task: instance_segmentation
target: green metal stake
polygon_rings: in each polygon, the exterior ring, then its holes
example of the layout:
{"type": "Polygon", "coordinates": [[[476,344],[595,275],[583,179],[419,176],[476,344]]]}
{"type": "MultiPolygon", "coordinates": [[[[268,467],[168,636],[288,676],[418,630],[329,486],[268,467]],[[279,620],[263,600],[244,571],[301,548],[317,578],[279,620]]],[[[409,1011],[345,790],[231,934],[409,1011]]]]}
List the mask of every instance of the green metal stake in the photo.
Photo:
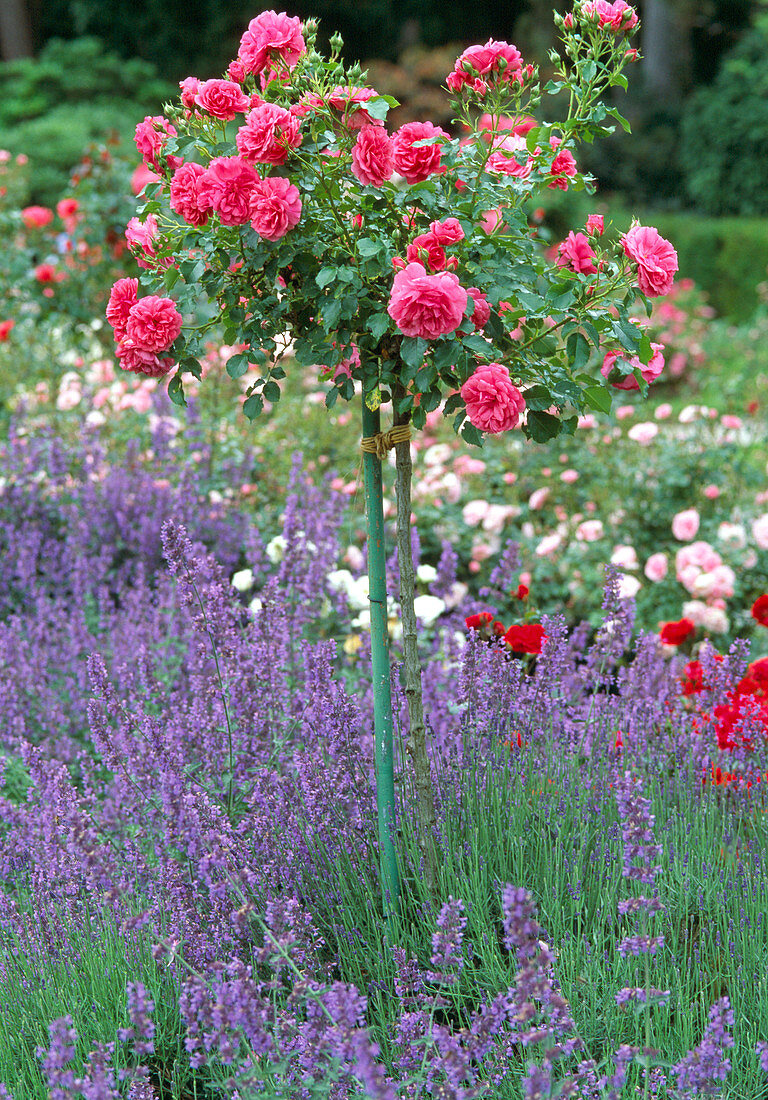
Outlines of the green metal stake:
{"type": "MultiPolygon", "coordinates": [[[[397,856],[393,841],[395,833],[395,812],[393,736],[386,581],[386,561],[384,528],[381,460],[373,453],[363,452],[367,529],[369,592],[371,626],[375,753],[380,869],[387,939],[391,946],[397,942],[397,930],[400,913],[400,888],[397,856]]],[[[380,434],[380,412],[369,408],[364,393],[362,408],[363,438],[369,438],[380,434]]]]}

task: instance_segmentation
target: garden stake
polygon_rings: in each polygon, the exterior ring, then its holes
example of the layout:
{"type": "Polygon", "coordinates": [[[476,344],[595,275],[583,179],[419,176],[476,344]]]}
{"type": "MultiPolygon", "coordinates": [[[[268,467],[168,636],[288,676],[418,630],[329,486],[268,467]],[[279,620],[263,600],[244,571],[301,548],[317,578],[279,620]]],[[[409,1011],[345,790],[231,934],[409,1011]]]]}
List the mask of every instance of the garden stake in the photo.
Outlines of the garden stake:
{"type": "MultiPolygon", "coordinates": [[[[367,529],[372,675],[374,706],[374,730],[380,873],[387,940],[393,946],[396,941],[396,931],[400,913],[400,888],[397,858],[393,838],[395,834],[395,810],[393,748],[393,721],[391,695],[386,580],[386,560],[384,530],[381,459],[375,451],[364,449],[363,455],[367,529]]],[[[369,408],[364,393],[362,407],[362,427],[364,440],[380,436],[380,412],[369,408]]]]}

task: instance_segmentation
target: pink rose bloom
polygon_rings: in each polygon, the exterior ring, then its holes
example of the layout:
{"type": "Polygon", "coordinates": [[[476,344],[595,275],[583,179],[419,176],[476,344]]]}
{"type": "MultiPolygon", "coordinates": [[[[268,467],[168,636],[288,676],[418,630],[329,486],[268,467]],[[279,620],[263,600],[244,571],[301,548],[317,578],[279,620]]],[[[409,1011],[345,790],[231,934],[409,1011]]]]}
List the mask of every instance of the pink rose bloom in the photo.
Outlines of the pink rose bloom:
{"type": "MultiPolygon", "coordinates": [[[[645,382],[650,384],[662,373],[665,363],[663,355],[663,344],[651,343],[653,354],[648,364],[642,364],[638,356],[634,356],[628,361],[634,369],[639,369],[645,382]]],[[[636,378],[632,375],[611,377],[615,364],[620,358],[617,353],[609,352],[604,358],[601,373],[611,384],[615,388],[622,390],[639,390],[639,385],[636,378]]]]}
{"type": "Polygon", "coordinates": [[[494,174],[511,176],[521,179],[525,179],[530,175],[534,163],[533,159],[528,153],[525,137],[514,135],[497,135],[493,142],[493,150],[486,164],[486,170],[494,174]],[[525,153],[525,159],[523,163],[518,160],[517,153],[525,153]]]}
{"type": "Polygon", "coordinates": [[[466,405],[468,418],[473,426],[490,434],[496,434],[516,427],[525,408],[525,402],[522,394],[512,382],[507,368],[498,363],[482,364],[461,388],[461,395],[466,405]]]}
{"type": "Polygon", "coordinates": [[[707,499],[713,500],[718,498],[720,494],[720,490],[719,487],[713,484],[709,484],[703,489],[703,493],[707,499]]]}
{"type": "Polygon", "coordinates": [[[579,476],[578,470],[570,469],[565,469],[560,476],[560,480],[567,484],[573,484],[578,480],[579,476]]]}
{"type": "Polygon", "coordinates": [[[669,403],[662,403],[654,410],[654,416],[656,420],[664,420],[669,418],[674,410],[669,403]]]}
{"type": "Polygon", "coordinates": [[[596,19],[600,28],[607,27],[616,33],[629,31],[637,25],[638,18],[633,8],[628,5],[624,0],[616,0],[612,3],[608,0],[590,0],[583,4],[581,10],[582,16],[596,19]]]}
{"type": "Polygon", "coordinates": [[[265,240],[275,241],[286,235],[288,231],[297,225],[301,217],[302,205],[298,188],[283,177],[275,176],[256,181],[253,193],[253,214],[251,225],[255,232],[265,240]]]}
{"type": "Polygon", "coordinates": [[[138,196],[142,193],[145,187],[150,183],[161,182],[161,177],[145,164],[141,162],[132,173],[130,184],[133,193],[138,196]]]}
{"type": "MultiPolygon", "coordinates": [[[[548,187],[556,189],[567,190],[568,185],[567,178],[574,177],[578,171],[575,159],[570,151],[562,148],[556,155],[549,169],[549,174],[555,177],[549,182],[548,187]]],[[[551,149],[557,149],[562,143],[562,139],[556,136],[551,136],[550,141],[551,149]]]]}
{"type": "Polygon", "coordinates": [[[158,352],[167,350],[180,335],[182,324],[181,315],[172,300],[152,295],[140,299],[131,307],[126,324],[126,335],[130,345],[143,351],[158,352]]]}
{"type": "Polygon", "coordinates": [[[224,120],[233,120],[237,113],[245,113],[250,108],[250,99],[244,95],[240,86],[232,81],[220,79],[212,79],[200,84],[195,99],[195,104],[203,110],[214,117],[224,120]]]}
{"type": "Polygon", "coordinates": [[[379,128],[383,128],[383,124],[371,116],[365,108],[365,104],[368,100],[378,98],[380,94],[372,88],[366,87],[344,87],[338,86],[327,96],[327,104],[344,113],[343,121],[349,130],[357,130],[367,125],[373,125],[379,128]]]}
{"type": "Polygon", "coordinates": [[[298,147],[301,142],[301,133],[298,120],[286,109],[275,104],[262,103],[247,114],[245,125],[237,131],[236,140],[238,151],[245,160],[261,164],[280,165],[286,161],[290,150],[298,147]]]}
{"type": "Polygon", "coordinates": [[[698,531],[700,523],[700,518],[698,512],[694,509],[688,509],[676,514],[673,518],[671,526],[672,532],[675,538],[681,541],[690,541],[695,537],[698,531]]]}
{"type": "Polygon", "coordinates": [[[258,177],[253,167],[240,157],[219,157],[212,160],[199,183],[199,201],[207,204],[217,212],[224,225],[243,225],[250,221],[253,216],[254,192],[258,177]]]}
{"type": "Polygon", "coordinates": [[[721,417],[721,425],[727,429],[737,429],[741,427],[743,422],[741,418],[732,414],[723,414],[721,417]]]}
{"type": "Polygon", "coordinates": [[[196,105],[195,100],[201,83],[197,77],[191,76],[179,81],[181,103],[190,111],[193,111],[196,105]]]}
{"type": "Polygon", "coordinates": [[[422,264],[414,262],[396,273],[387,310],[400,330],[406,335],[434,339],[456,330],[462,322],[467,303],[467,292],[460,284],[458,279],[451,271],[428,275],[422,264]]]}
{"type": "Polygon", "coordinates": [[[446,138],[450,137],[442,128],[436,127],[430,122],[410,122],[399,128],[393,136],[394,170],[404,177],[409,184],[421,182],[441,169],[442,146],[436,141],[430,144],[414,148],[414,143],[429,138],[446,138]]]}
{"type": "MultiPolygon", "coordinates": [[[[162,170],[157,158],[164,149],[168,136],[176,136],[177,132],[171,123],[162,116],[146,116],[143,121],[137,124],[135,132],[135,144],[145,163],[157,171],[162,170]]],[[[171,168],[178,167],[181,162],[179,157],[170,157],[167,162],[171,168]]]]}
{"type": "MultiPolygon", "coordinates": [[[[130,219],[125,229],[125,237],[129,247],[136,257],[137,264],[144,269],[150,270],[159,266],[161,262],[157,260],[155,244],[158,234],[158,223],[155,215],[149,214],[143,222],[137,217],[130,219]]],[[[161,265],[170,266],[170,259],[166,258],[161,265]]]]}
{"type": "Polygon", "coordinates": [[[409,262],[420,262],[426,264],[433,271],[445,270],[447,257],[444,249],[432,233],[429,232],[418,236],[406,247],[406,257],[409,262]]]}
{"type": "Polygon", "coordinates": [[[668,293],[673,285],[674,277],[678,269],[678,259],[677,254],[671,243],[659,235],[655,228],[635,225],[621,239],[626,255],[638,264],[638,284],[641,291],[648,297],[657,297],[668,293]]]}
{"type": "Polygon", "coordinates": [[[550,487],[543,487],[533,491],[530,496],[528,502],[529,509],[534,510],[540,510],[543,506],[551,492],[550,487]]]}
{"type": "Polygon", "coordinates": [[[578,525],[575,533],[575,537],[578,541],[593,542],[599,540],[604,534],[603,522],[599,520],[585,520],[578,525]]]}
{"type": "Polygon", "coordinates": [[[300,57],[306,53],[306,47],[301,30],[301,20],[297,17],[290,17],[284,13],[276,13],[273,9],[262,12],[251,21],[241,39],[238,57],[246,72],[257,74],[267,67],[270,62],[278,58],[290,69],[294,68],[300,57]]]}
{"type": "Polygon", "coordinates": [[[491,310],[485,295],[478,288],[472,287],[468,287],[467,292],[474,302],[474,309],[470,319],[477,330],[483,330],[490,317],[491,310]]]}
{"type": "Polygon", "coordinates": [[[160,358],[156,353],[133,347],[128,343],[121,341],[117,346],[116,355],[122,369],[151,377],[159,377],[166,374],[172,369],[175,361],[171,358],[160,358]]]}
{"type": "Polygon", "coordinates": [[[463,521],[470,526],[477,526],[484,519],[488,512],[490,506],[488,502],[482,499],[474,499],[466,503],[462,510],[463,521]]]}
{"type": "Polygon", "coordinates": [[[665,553],[658,552],[650,556],[647,560],[644,567],[644,572],[647,578],[652,581],[657,583],[664,579],[668,571],[668,562],[665,553]]]}
{"type": "Polygon", "coordinates": [[[534,552],[538,557],[547,557],[554,553],[560,546],[563,540],[563,536],[558,532],[554,532],[544,536],[537,546],[534,552]]]}
{"type": "Polygon", "coordinates": [[[586,231],[588,235],[592,235],[601,236],[604,231],[604,215],[593,215],[588,215],[586,222],[586,231]]]}
{"type": "Polygon", "coordinates": [[[498,207],[485,212],[481,215],[480,226],[487,235],[493,234],[498,227],[503,223],[502,207],[498,207]]]}
{"type": "Polygon", "coordinates": [[[106,309],[106,317],[109,323],[114,330],[116,339],[120,339],[125,333],[125,328],[131,308],[138,302],[138,280],[134,278],[124,278],[117,281],[112,287],[106,309]]]}
{"type": "Polygon", "coordinates": [[[385,181],[390,179],[394,170],[394,142],[383,126],[363,125],[359,131],[353,148],[351,170],[358,180],[365,185],[380,187],[385,181]]]}
{"type": "Polygon", "coordinates": [[[685,575],[692,569],[696,575],[702,572],[710,572],[723,564],[721,556],[705,541],[699,540],[681,548],[677,552],[675,561],[677,579],[685,584],[685,575]]]}
{"type": "Polygon", "coordinates": [[[644,446],[649,444],[655,438],[659,431],[658,425],[651,422],[643,422],[631,427],[627,434],[630,439],[644,446]]]}
{"type": "Polygon", "coordinates": [[[22,220],[26,228],[43,228],[52,222],[54,218],[53,210],[49,208],[41,206],[31,206],[24,208],[21,212],[22,220]]]}
{"type": "Polygon", "coordinates": [[[201,192],[201,183],[206,171],[201,165],[189,161],[176,170],[170,184],[170,207],[191,226],[201,227],[208,223],[211,207],[207,199],[201,192]]]}
{"type": "Polygon", "coordinates": [[[440,221],[433,221],[430,225],[430,231],[441,245],[449,245],[457,243],[464,239],[465,235],[460,223],[456,218],[451,217],[440,221]]]}
{"type": "Polygon", "coordinates": [[[752,524],[751,531],[756,544],[761,549],[768,550],[768,514],[763,514],[755,519],[752,524]]]}
{"type": "Polygon", "coordinates": [[[474,45],[465,50],[455,62],[453,72],[446,78],[446,84],[451,91],[457,92],[466,84],[472,84],[476,77],[500,78],[504,82],[510,82],[514,76],[522,67],[522,57],[516,47],[503,41],[490,40],[484,45],[474,45]]]}
{"type": "Polygon", "coordinates": [[[597,269],[594,263],[596,256],[589,244],[587,237],[582,233],[570,232],[565,240],[559,245],[557,267],[567,267],[576,273],[589,274],[597,274],[597,269]]]}

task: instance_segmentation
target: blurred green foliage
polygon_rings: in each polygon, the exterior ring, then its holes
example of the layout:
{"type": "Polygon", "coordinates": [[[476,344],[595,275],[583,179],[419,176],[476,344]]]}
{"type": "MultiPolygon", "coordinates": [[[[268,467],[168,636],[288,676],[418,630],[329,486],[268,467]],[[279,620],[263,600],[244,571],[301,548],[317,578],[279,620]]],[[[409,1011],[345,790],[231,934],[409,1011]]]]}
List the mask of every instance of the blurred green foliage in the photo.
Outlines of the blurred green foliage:
{"type": "Polygon", "coordinates": [[[68,41],[53,39],[47,43],[36,59],[22,59],[0,64],[0,130],[2,146],[13,154],[24,153],[30,157],[30,198],[35,202],[52,206],[67,186],[70,173],[90,144],[111,136],[128,152],[136,125],[147,114],[160,113],[163,101],[174,97],[179,89],[159,78],[153,64],[138,59],[126,60],[108,49],[96,38],[88,37],[68,41]]]}

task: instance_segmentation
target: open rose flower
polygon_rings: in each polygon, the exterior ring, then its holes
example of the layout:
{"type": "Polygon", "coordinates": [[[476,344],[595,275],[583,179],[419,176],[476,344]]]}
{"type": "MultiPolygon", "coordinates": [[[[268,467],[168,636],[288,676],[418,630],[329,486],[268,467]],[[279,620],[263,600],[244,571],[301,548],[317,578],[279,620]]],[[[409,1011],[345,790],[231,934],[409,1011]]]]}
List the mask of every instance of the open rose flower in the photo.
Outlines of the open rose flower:
{"type": "Polygon", "coordinates": [[[154,378],[160,377],[168,373],[174,365],[174,358],[166,357],[162,358],[155,353],[144,349],[133,347],[129,340],[125,339],[117,343],[116,356],[122,369],[128,371],[154,378]]]}
{"type": "Polygon", "coordinates": [[[236,142],[239,153],[247,161],[260,164],[281,165],[286,161],[290,150],[297,148],[301,142],[301,133],[298,119],[286,109],[276,104],[262,103],[249,112],[244,125],[237,131],[236,142]]]}
{"type": "Polygon", "coordinates": [[[536,654],[540,654],[547,636],[542,625],[535,623],[512,625],[504,635],[504,640],[513,652],[536,654]]]}
{"type": "Polygon", "coordinates": [[[168,350],[180,334],[182,325],[182,318],[173,300],[152,295],[140,299],[130,308],[125,327],[125,335],[133,347],[155,353],[168,350]]]}
{"type": "Polygon", "coordinates": [[[442,146],[439,139],[446,139],[450,136],[441,128],[435,126],[430,122],[410,122],[399,128],[393,136],[394,169],[411,185],[425,180],[432,174],[440,171],[441,166],[442,146]],[[416,143],[431,138],[435,139],[430,144],[413,147],[416,143]]]}
{"type": "Polygon", "coordinates": [[[388,312],[402,333],[427,339],[435,339],[456,330],[462,322],[467,302],[467,292],[453,273],[446,271],[428,275],[422,263],[412,262],[396,273],[388,306],[388,312]]]}
{"type": "Polygon", "coordinates": [[[250,100],[243,92],[239,85],[229,80],[212,79],[199,84],[194,103],[209,115],[224,120],[233,120],[238,113],[244,113],[249,110],[250,100]]]}
{"type": "Polygon", "coordinates": [[[170,186],[170,207],[189,224],[196,227],[201,227],[207,224],[211,210],[210,202],[203,189],[201,194],[201,183],[207,172],[201,165],[194,162],[187,162],[177,169],[172,178],[170,186]]]}
{"type": "Polygon", "coordinates": [[[757,598],[753,604],[751,611],[752,616],[758,624],[768,627],[768,594],[764,594],[757,598]]]}
{"type": "Polygon", "coordinates": [[[490,40],[484,45],[475,45],[468,48],[457,58],[453,70],[446,79],[446,85],[452,92],[458,92],[465,85],[470,84],[474,86],[477,77],[485,77],[485,82],[499,79],[504,82],[510,82],[522,68],[522,57],[516,47],[503,41],[490,40]]]}
{"type": "Polygon", "coordinates": [[[383,124],[371,116],[366,109],[365,105],[369,100],[379,98],[379,93],[372,88],[362,87],[337,87],[328,96],[326,102],[332,107],[342,112],[342,120],[349,130],[357,130],[367,125],[374,125],[382,129],[383,124]]]}
{"type": "Polygon", "coordinates": [[[199,184],[199,198],[202,203],[207,203],[219,216],[223,224],[232,226],[246,224],[253,216],[254,192],[258,177],[253,167],[240,157],[219,157],[212,160],[199,184]]]}
{"type": "MultiPolygon", "coordinates": [[[[615,368],[617,363],[620,359],[618,353],[610,352],[605,355],[601,369],[601,373],[611,384],[615,388],[622,390],[639,390],[639,383],[632,373],[622,376],[615,368]]],[[[637,355],[627,360],[621,360],[629,363],[634,370],[638,368],[644,381],[650,384],[660,376],[665,366],[665,362],[663,354],[663,345],[651,342],[651,346],[653,354],[648,364],[643,364],[637,355]]]]}
{"type": "Polygon", "coordinates": [[[253,214],[251,225],[255,232],[265,240],[275,241],[284,236],[297,225],[301,217],[302,205],[298,188],[287,179],[278,175],[257,180],[253,190],[253,214]]]}
{"type": "Polygon", "coordinates": [[[576,273],[589,274],[595,274],[597,269],[594,263],[596,256],[590,245],[588,240],[584,233],[569,232],[568,236],[558,247],[557,267],[567,267],[576,273]]]}
{"type": "Polygon", "coordinates": [[[641,291],[648,297],[657,297],[667,294],[673,285],[674,277],[678,269],[678,259],[676,251],[669,241],[660,236],[656,228],[635,225],[620,239],[626,254],[638,264],[638,284],[641,291]]]}
{"type": "Polygon", "coordinates": [[[260,73],[272,62],[278,59],[290,69],[294,68],[300,57],[306,53],[306,47],[301,28],[301,20],[297,17],[290,17],[284,13],[276,13],[273,9],[262,12],[251,21],[241,39],[238,55],[238,59],[243,65],[245,72],[256,74],[260,73]]]}
{"type": "Polygon", "coordinates": [[[360,128],[352,152],[352,172],[362,184],[379,187],[392,176],[394,169],[394,142],[383,126],[365,125],[360,128]]]}
{"type": "Polygon", "coordinates": [[[406,257],[409,262],[420,262],[425,264],[433,271],[445,270],[447,257],[444,249],[432,232],[427,232],[416,237],[408,245],[406,249],[406,257]]]}
{"type": "Polygon", "coordinates": [[[660,639],[664,644],[676,646],[681,644],[694,634],[696,630],[695,624],[689,618],[684,618],[678,621],[665,623],[660,630],[660,639]]]}
{"type": "Polygon", "coordinates": [[[525,408],[524,396],[512,382],[507,368],[498,363],[482,364],[461,388],[461,395],[465,403],[469,420],[477,428],[490,434],[496,434],[516,427],[525,408]]]}
{"type": "Polygon", "coordinates": [[[595,20],[600,28],[609,28],[616,33],[625,33],[634,28],[638,22],[637,14],[632,7],[627,4],[625,0],[589,0],[581,5],[580,13],[582,17],[595,20]]]}
{"type": "Polygon", "coordinates": [[[474,301],[474,309],[470,319],[477,330],[482,330],[485,326],[490,318],[491,310],[485,294],[475,287],[468,287],[467,292],[474,301]]]}
{"type": "Polygon", "coordinates": [[[106,317],[114,331],[116,339],[120,339],[125,333],[127,321],[131,308],[138,302],[138,280],[134,278],[124,278],[117,281],[112,287],[106,310],[106,317]]]}
{"type": "MultiPolygon", "coordinates": [[[[158,158],[163,151],[169,136],[176,136],[177,132],[174,126],[162,116],[146,116],[143,121],[137,124],[135,131],[135,144],[145,164],[157,171],[162,171],[158,158]]],[[[168,164],[172,169],[178,167],[181,163],[181,159],[177,157],[168,157],[168,164]]]]}

